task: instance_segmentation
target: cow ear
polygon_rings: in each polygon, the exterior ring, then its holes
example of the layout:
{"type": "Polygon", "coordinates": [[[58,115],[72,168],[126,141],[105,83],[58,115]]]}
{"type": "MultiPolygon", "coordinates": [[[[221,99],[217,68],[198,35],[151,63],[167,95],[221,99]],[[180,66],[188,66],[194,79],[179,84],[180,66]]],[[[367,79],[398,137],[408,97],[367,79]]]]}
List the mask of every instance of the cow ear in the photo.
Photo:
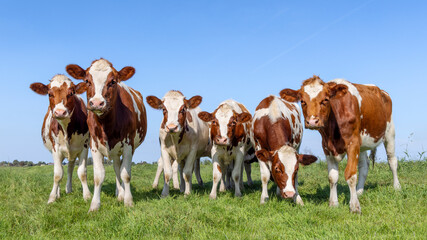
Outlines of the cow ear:
{"type": "Polygon", "coordinates": [[[244,123],[250,121],[252,118],[251,114],[246,112],[242,112],[244,113],[240,113],[237,117],[237,121],[240,123],[244,123]]]}
{"type": "Polygon", "coordinates": [[[189,109],[193,109],[197,107],[201,104],[202,100],[202,97],[197,95],[195,96],[194,96],[188,100],[187,99],[186,104],[189,109]]]}
{"type": "Polygon", "coordinates": [[[82,94],[87,91],[87,84],[84,82],[82,82],[80,83],[75,86],[75,90],[76,94],[82,94]]]}
{"type": "Polygon", "coordinates": [[[297,154],[297,161],[303,165],[309,165],[313,163],[318,160],[318,158],[312,155],[301,154],[297,154]]]}
{"type": "Polygon", "coordinates": [[[35,92],[41,95],[47,95],[48,93],[49,88],[45,85],[42,83],[32,83],[30,86],[31,89],[35,92]]]}
{"type": "Polygon", "coordinates": [[[348,87],[346,85],[334,83],[335,82],[329,82],[328,84],[329,92],[329,96],[332,97],[340,97],[344,96],[347,92],[348,91],[348,87]]]}
{"type": "Polygon", "coordinates": [[[284,99],[289,102],[297,102],[301,99],[300,98],[299,90],[285,89],[283,89],[279,94],[282,99],[284,99]]]}
{"type": "Polygon", "coordinates": [[[214,118],[212,114],[205,111],[198,113],[198,117],[203,121],[205,122],[209,122],[213,120],[214,118]]]}
{"type": "Polygon", "coordinates": [[[163,107],[163,102],[158,98],[154,96],[147,96],[146,98],[147,102],[152,108],[157,109],[162,109],[163,107]]]}
{"type": "Polygon", "coordinates": [[[86,71],[79,66],[79,65],[74,64],[70,64],[66,66],[66,70],[69,75],[76,79],[81,79],[81,80],[85,79],[86,75],[86,71]]]}
{"type": "Polygon", "coordinates": [[[123,68],[122,68],[119,73],[119,78],[121,81],[125,81],[131,78],[135,73],[135,68],[131,67],[132,66],[128,66],[123,68]]]}
{"type": "Polygon", "coordinates": [[[271,156],[270,152],[264,149],[262,149],[255,152],[256,157],[261,161],[266,162],[272,161],[271,160],[271,156]]]}

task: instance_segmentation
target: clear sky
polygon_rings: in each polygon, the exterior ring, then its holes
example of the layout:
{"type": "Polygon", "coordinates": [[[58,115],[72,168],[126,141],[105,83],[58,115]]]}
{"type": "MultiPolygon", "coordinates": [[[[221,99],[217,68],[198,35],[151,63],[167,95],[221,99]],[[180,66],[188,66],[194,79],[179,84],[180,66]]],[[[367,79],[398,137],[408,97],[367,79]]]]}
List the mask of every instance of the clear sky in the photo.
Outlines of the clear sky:
{"type": "MultiPolygon", "coordinates": [[[[355,83],[372,83],[389,92],[393,100],[393,113],[397,133],[396,140],[397,156],[403,156],[406,149],[415,157],[417,153],[427,149],[426,107],[427,67],[427,1],[391,1],[385,0],[363,1],[109,1],[17,1],[0,1],[0,65],[1,79],[0,110],[0,161],[52,161],[50,154],[43,146],[40,134],[42,122],[48,106],[48,98],[34,93],[28,87],[33,82],[47,83],[54,74],[65,73],[66,64],[74,63],[87,68],[92,61],[101,57],[108,59],[118,69],[130,65],[136,68],[136,74],[126,83],[146,96],[153,95],[161,97],[171,89],[181,90],[187,97],[203,95],[202,110],[213,111],[221,101],[232,98],[244,104],[252,113],[261,100],[271,94],[277,94],[284,88],[299,88],[302,81],[316,74],[326,81],[336,78],[344,78],[355,83]]],[[[148,132],[145,142],[136,150],[134,161],[156,162],[159,155],[158,134],[162,113],[152,109],[146,103],[148,119],[148,132]]],[[[301,152],[311,152],[324,158],[321,149],[321,139],[318,132],[305,130],[301,152]]],[[[379,155],[384,160],[384,149],[380,146],[379,155]]]]}

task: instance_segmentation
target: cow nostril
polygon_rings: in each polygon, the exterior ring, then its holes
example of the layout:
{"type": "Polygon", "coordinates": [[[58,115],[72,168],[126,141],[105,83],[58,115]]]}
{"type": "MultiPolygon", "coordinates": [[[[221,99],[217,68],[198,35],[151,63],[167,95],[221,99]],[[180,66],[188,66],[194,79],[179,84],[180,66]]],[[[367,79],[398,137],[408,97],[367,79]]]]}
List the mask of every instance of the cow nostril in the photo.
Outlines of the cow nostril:
{"type": "Polygon", "coordinates": [[[316,125],[319,121],[319,119],[316,119],[315,122],[316,125]]]}
{"type": "Polygon", "coordinates": [[[100,103],[99,105],[101,106],[104,106],[105,102],[103,101],[101,102],[100,103]]]}
{"type": "Polygon", "coordinates": [[[91,101],[89,101],[89,105],[92,107],[93,106],[93,102],[91,101]]]}

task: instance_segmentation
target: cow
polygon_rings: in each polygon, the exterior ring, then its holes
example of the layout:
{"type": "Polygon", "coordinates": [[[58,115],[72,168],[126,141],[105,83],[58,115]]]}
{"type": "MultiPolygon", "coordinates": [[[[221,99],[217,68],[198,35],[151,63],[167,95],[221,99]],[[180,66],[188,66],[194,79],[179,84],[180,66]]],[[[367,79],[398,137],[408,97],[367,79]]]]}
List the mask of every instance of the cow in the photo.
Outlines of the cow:
{"type": "Polygon", "coordinates": [[[270,178],[276,183],[278,195],[283,198],[292,199],[299,205],[303,205],[303,202],[298,192],[298,173],[299,165],[309,165],[317,160],[316,156],[299,154],[299,148],[302,140],[303,130],[303,126],[301,122],[301,111],[299,107],[296,103],[292,103],[275,96],[271,95],[261,101],[255,111],[252,121],[251,139],[256,149],[255,153],[259,161],[262,185],[262,191],[260,203],[263,205],[268,198],[267,185],[270,178]]]}
{"type": "Polygon", "coordinates": [[[41,95],[49,95],[49,106],[43,122],[41,133],[44,145],[52,154],[54,165],[54,184],[48,200],[48,204],[53,202],[60,197],[60,190],[59,183],[63,176],[63,170],[62,163],[65,157],[68,159],[68,171],[66,189],[66,193],[72,192],[72,176],[76,158],[79,158],[78,176],[81,182],[83,190],[83,199],[88,200],[91,196],[87,181],[87,164],[89,133],[87,123],[87,110],[83,99],[76,94],[83,94],[82,84],[74,85],[72,81],[64,75],[58,74],[53,77],[48,85],[41,83],[34,83],[29,86],[33,91],[41,95]]]}
{"type": "Polygon", "coordinates": [[[240,197],[242,196],[240,188],[243,188],[242,173],[245,156],[252,145],[250,138],[250,121],[252,117],[251,115],[244,105],[230,99],[220,103],[219,107],[212,113],[206,112],[202,112],[198,114],[199,118],[206,122],[210,123],[209,130],[210,134],[210,138],[213,143],[211,154],[213,165],[213,183],[212,190],[210,194],[210,199],[216,199],[218,182],[221,180],[220,192],[226,191],[224,185],[226,174],[228,170],[228,166],[234,162],[232,173],[232,179],[234,180],[235,196],[240,197]]]}
{"type": "Polygon", "coordinates": [[[133,76],[135,72],[135,68],[128,66],[123,68],[118,72],[110,62],[102,58],[92,62],[92,63],[86,70],[82,69],[79,65],[71,64],[66,67],[67,72],[76,79],[84,80],[82,88],[86,90],[87,94],[87,103],[89,111],[87,120],[90,134],[90,141],[91,153],[93,158],[94,178],[94,194],[89,211],[95,211],[99,209],[100,205],[100,199],[101,187],[105,177],[105,170],[103,164],[104,157],[113,160],[116,177],[116,193],[119,201],[124,201],[124,206],[133,206],[133,199],[130,186],[132,158],[136,148],[142,143],[145,137],[147,128],[146,112],[141,93],[127,86],[124,82],[133,76]]]}
{"type": "Polygon", "coordinates": [[[284,89],[280,92],[280,96],[290,102],[300,101],[305,119],[305,128],[319,131],[322,137],[322,147],[327,159],[329,175],[330,191],[329,206],[338,206],[337,189],[338,173],[338,163],[347,155],[348,160],[344,175],[350,189],[350,211],[354,213],[362,213],[358,198],[363,192],[364,186],[368,171],[367,150],[374,150],[380,143],[384,142],[388,162],[393,175],[394,189],[399,190],[400,186],[397,174],[397,159],[395,155],[395,128],[392,117],[392,102],[388,93],[374,85],[367,85],[355,84],[343,79],[335,79],[327,83],[323,82],[317,75],[305,80],[299,90],[284,89]],[[357,167],[359,171],[359,178],[357,178],[357,167]]]}
{"type": "MultiPolygon", "coordinates": [[[[161,196],[165,197],[169,195],[169,185],[172,174],[172,166],[175,160],[179,166],[179,171],[181,176],[180,189],[186,196],[190,194],[192,186],[192,176],[195,164],[202,157],[209,156],[211,148],[211,144],[209,140],[208,132],[209,132],[208,124],[198,119],[197,114],[202,111],[199,106],[202,101],[202,97],[197,95],[187,100],[185,96],[180,91],[172,90],[165,94],[162,100],[153,95],[146,98],[148,104],[153,108],[163,111],[163,119],[160,126],[159,135],[161,154],[161,158],[163,162],[164,176],[165,180],[161,196]]],[[[197,180],[200,186],[204,186],[200,176],[199,167],[195,167],[197,180]]]]}

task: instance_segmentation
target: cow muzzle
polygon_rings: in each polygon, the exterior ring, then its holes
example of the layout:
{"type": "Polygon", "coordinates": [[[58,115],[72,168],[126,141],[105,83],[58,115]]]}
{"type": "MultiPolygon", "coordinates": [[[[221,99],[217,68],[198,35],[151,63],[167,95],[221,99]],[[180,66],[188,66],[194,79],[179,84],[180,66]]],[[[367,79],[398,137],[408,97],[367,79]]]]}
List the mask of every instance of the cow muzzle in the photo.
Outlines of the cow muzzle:
{"type": "Polygon", "coordinates": [[[306,128],[315,130],[321,128],[322,126],[320,119],[317,117],[311,116],[310,119],[305,121],[305,126],[306,128]]]}
{"type": "Polygon", "coordinates": [[[106,104],[105,100],[97,99],[90,99],[88,103],[88,109],[98,115],[104,113],[106,109],[106,104]]]}
{"type": "Polygon", "coordinates": [[[174,124],[170,124],[166,126],[166,132],[171,133],[178,133],[180,128],[179,127],[179,126],[174,124]]]}
{"type": "Polygon", "coordinates": [[[229,145],[229,141],[228,138],[219,136],[218,136],[214,138],[214,141],[216,145],[224,146],[228,146],[229,145]]]}
{"type": "Polygon", "coordinates": [[[289,198],[293,198],[295,194],[295,192],[291,191],[286,191],[285,193],[284,191],[283,197],[287,199],[289,198]]]}
{"type": "Polygon", "coordinates": [[[54,117],[59,120],[64,119],[69,117],[69,112],[67,110],[63,109],[55,109],[54,112],[54,117]]]}

